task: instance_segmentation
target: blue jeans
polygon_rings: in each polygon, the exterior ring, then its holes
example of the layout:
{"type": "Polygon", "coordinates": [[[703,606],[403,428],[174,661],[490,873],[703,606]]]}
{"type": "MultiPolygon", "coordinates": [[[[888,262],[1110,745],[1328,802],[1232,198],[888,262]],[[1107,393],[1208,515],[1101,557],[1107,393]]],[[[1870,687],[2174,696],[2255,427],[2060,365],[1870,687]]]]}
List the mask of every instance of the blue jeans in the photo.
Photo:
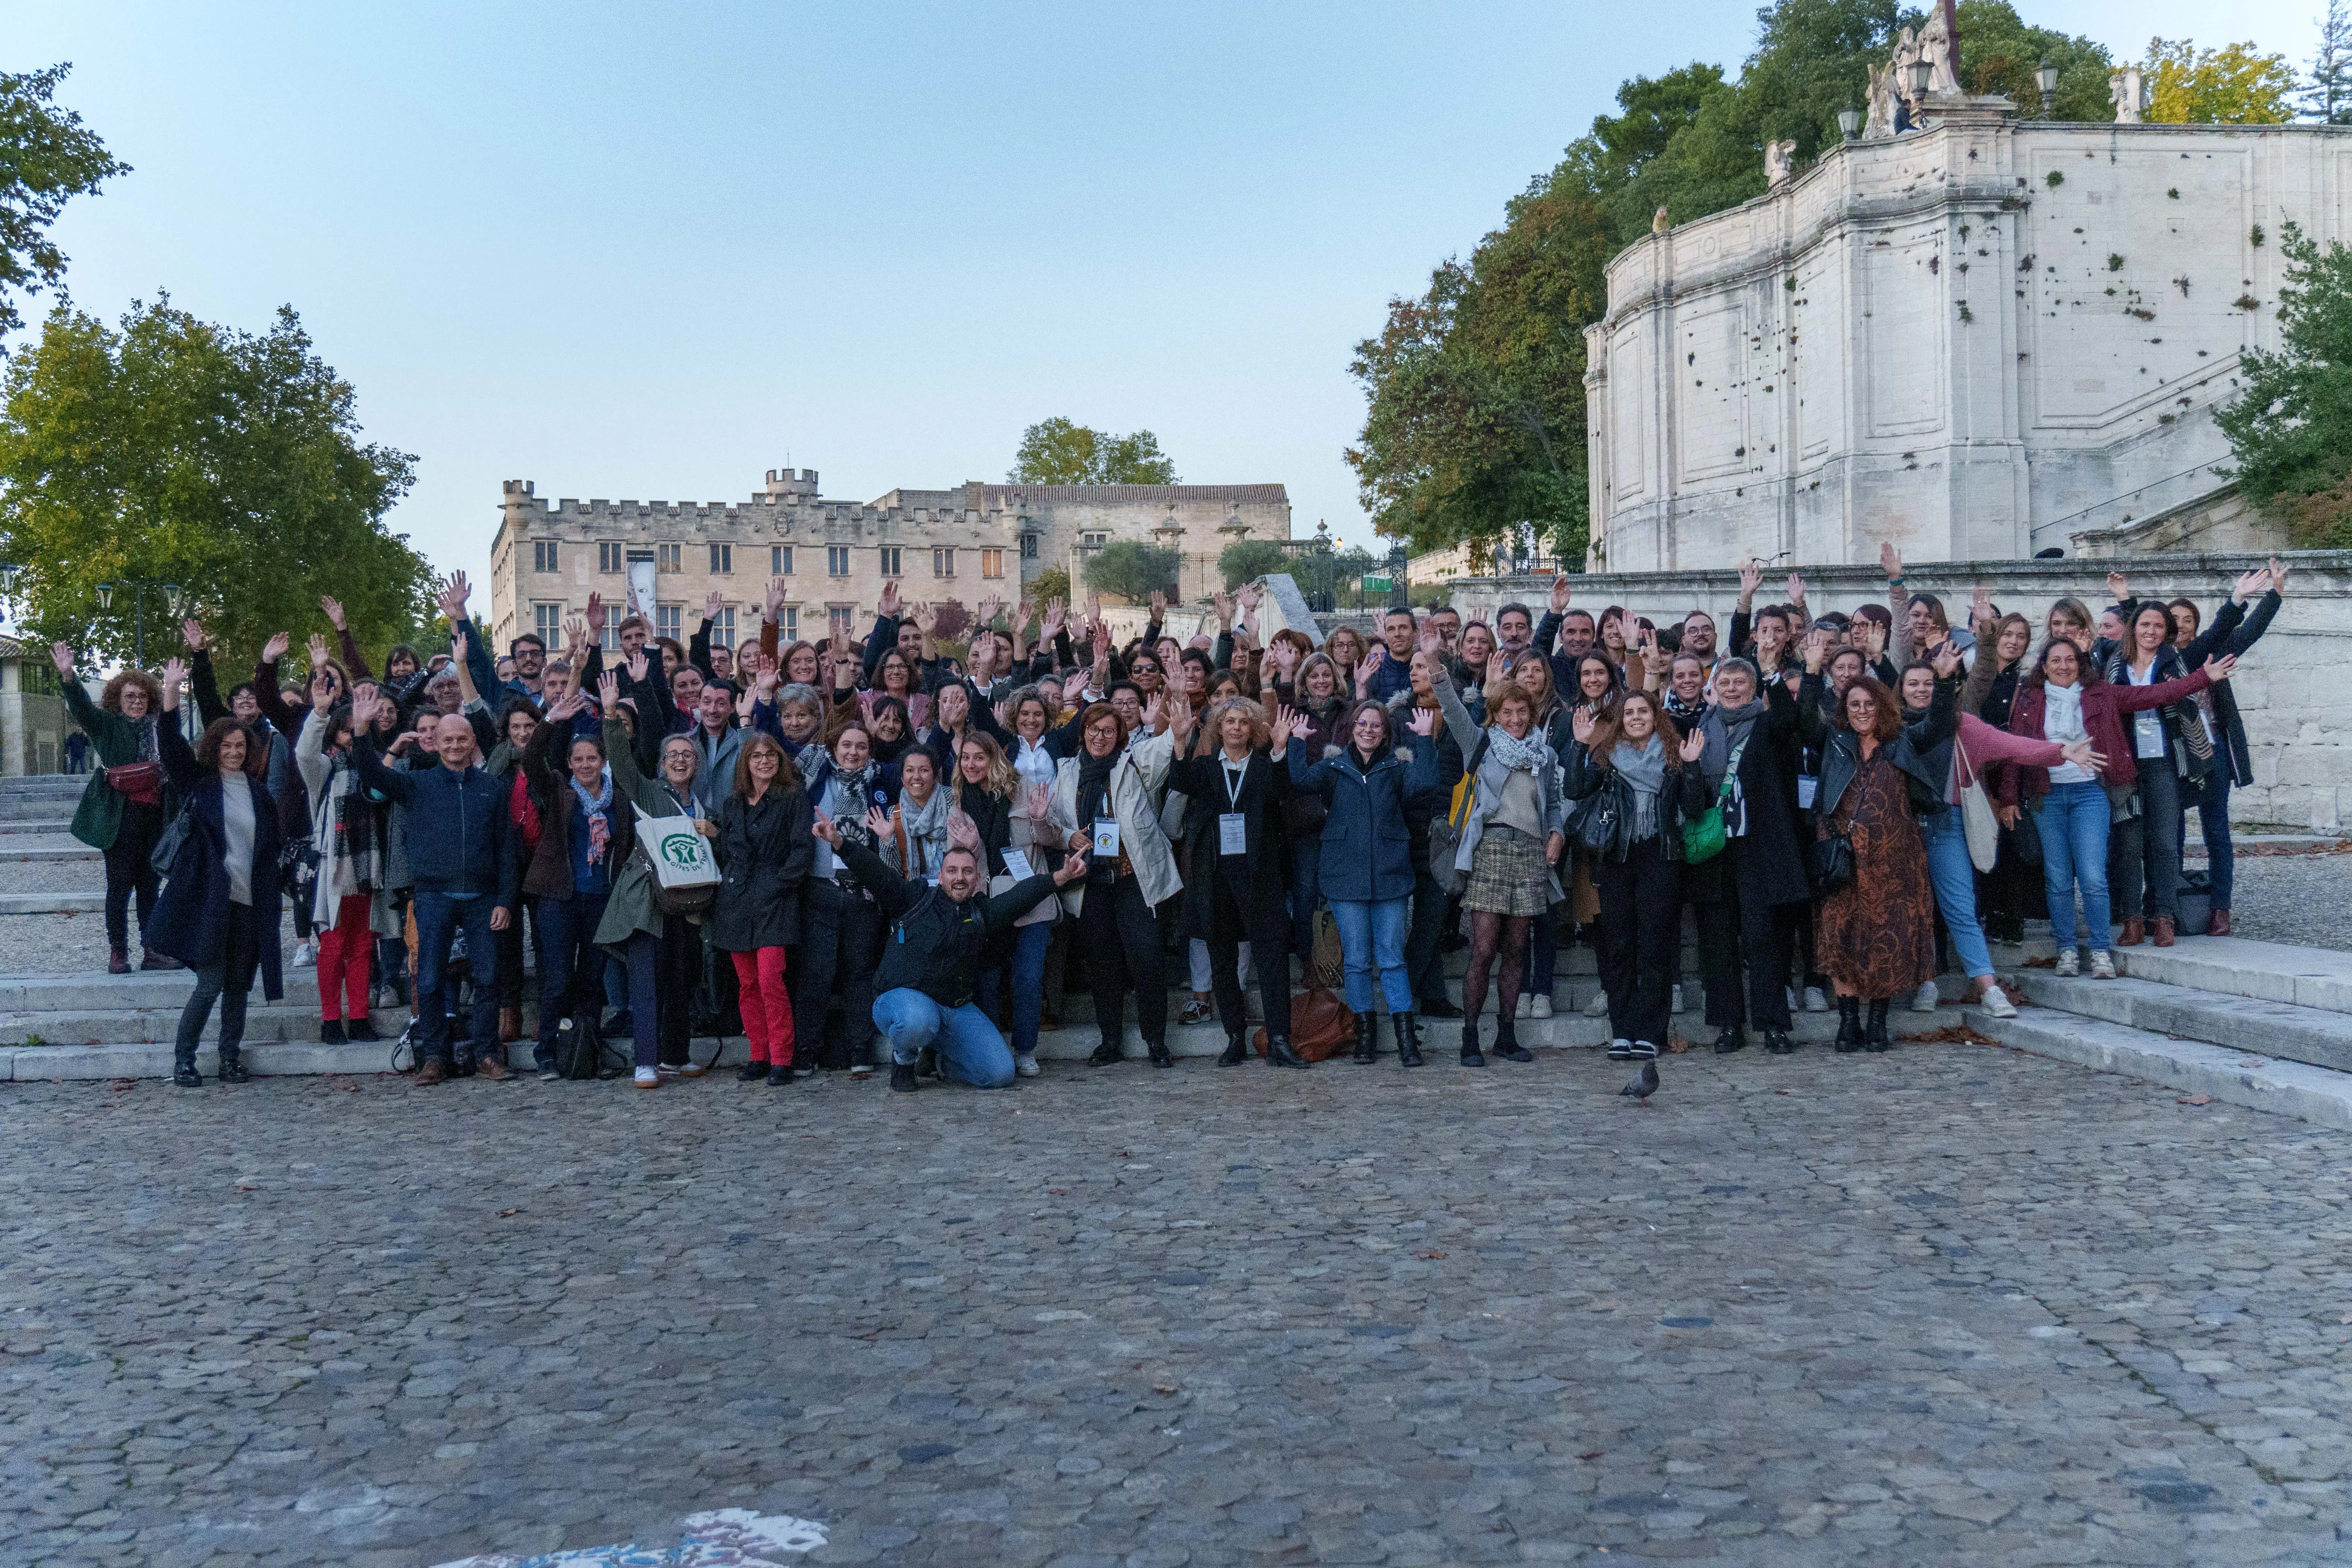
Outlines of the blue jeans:
{"type": "Polygon", "coordinates": [[[1948,930],[1954,954],[1965,973],[1972,979],[1990,976],[1994,973],[1987,942],[1977,911],[1974,867],[1969,851],[1963,811],[1958,806],[1950,806],[1920,821],[1926,848],[1927,867],[1937,903],[1948,930]]]}
{"type": "Polygon", "coordinates": [[[602,918],[609,897],[608,893],[540,899],[535,927],[538,939],[541,985],[537,1039],[534,1047],[535,1066],[543,1068],[553,1067],[555,1043],[561,1022],[576,1003],[593,1008],[600,1005],[605,953],[593,943],[594,932],[602,918]]]}
{"type": "Polygon", "coordinates": [[[1011,963],[1013,1048],[1017,1056],[1034,1056],[1039,1036],[1046,956],[1056,921],[1045,921],[1015,929],[1011,963]]]}
{"type": "Polygon", "coordinates": [[[2091,948],[2103,951],[2110,947],[2113,931],[2106,869],[2110,809],[2104,786],[2095,782],[2053,784],[2033,813],[2042,849],[2045,889],[2053,936],[2061,952],[2077,947],[2074,891],[2080,886],[2091,948]]]}
{"type": "Polygon", "coordinates": [[[1350,1010],[1362,1015],[1373,1007],[1373,972],[1378,969],[1381,991],[1391,1014],[1411,1013],[1414,1001],[1403,957],[1404,940],[1411,921],[1412,899],[1408,897],[1375,901],[1329,900],[1341,940],[1345,969],[1345,999],[1350,1010]]]}
{"type": "Polygon", "coordinates": [[[901,987],[881,994],[873,1004],[872,1020],[888,1041],[894,1065],[913,1066],[922,1047],[935,1047],[942,1076],[985,1089],[1006,1087],[1015,1079],[1013,1056],[1000,1032],[976,1004],[948,1009],[916,989],[901,987]]]}
{"type": "Polygon", "coordinates": [[[462,896],[420,889],[413,895],[418,941],[416,991],[419,1010],[415,1057],[420,1064],[428,1056],[437,1057],[446,1065],[453,1058],[446,1020],[445,973],[453,937],[462,929],[473,987],[470,1045],[477,1057],[503,1051],[497,1036],[497,940],[488,923],[497,900],[491,893],[462,896]]]}

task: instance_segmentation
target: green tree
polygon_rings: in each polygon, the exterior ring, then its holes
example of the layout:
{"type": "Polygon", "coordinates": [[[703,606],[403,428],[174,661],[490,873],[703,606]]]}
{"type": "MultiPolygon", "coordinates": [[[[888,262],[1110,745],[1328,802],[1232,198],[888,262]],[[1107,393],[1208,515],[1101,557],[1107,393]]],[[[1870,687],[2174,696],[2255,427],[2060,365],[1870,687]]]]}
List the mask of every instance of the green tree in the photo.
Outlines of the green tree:
{"type": "MultiPolygon", "coordinates": [[[[49,313],[38,341],[10,361],[0,411],[0,555],[20,566],[26,624],[39,637],[76,639],[103,656],[131,653],[134,607],[125,593],[101,611],[95,585],[123,577],[183,584],[196,615],[238,661],[250,656],[272,631],[325,630],[320,595],[340,597],[364,645],[385,628],[412,626],[425,604],[432,580],[428,563],[383,521],[414,479],[411,455],[360,440],[352,388],[317,355],[294,310],[282,307],[271,329],[258,336],[203,321],[163,300],[133,304],[116,330],[62,304],[49,313]]],[[[150,596],[150,648],[161,626],[150,596]]]]}
{"type": "Polygon", "coordinates": [[[1065,417],[1054,416],[1025,428],[1008,482],[1018,484],[1065,485],[1131,484],[1163,485],[1178,483],[1171,458],[1161,452],[1156,436],[1147,429],[1122,436],[1078,425],[1065,417]]]}
{"type": "Polygon", "coordinates": [[[1027,579],[1024,586],[1025,595],[1042,616],[1042,606],[1055,599],[1067,603],[1073,597],[1069,574],[1065,568],[1055,566],[1045,568],[1027,579]]]}
{"type": "Polygon", "coordinates": [[[2025,24],[2007,0],[1960,0],[1958,9],[1960,35],[1960,77],[1972,93],[2007,95],[2029,116],[2040,115],[2039,89],[2033,74],[2045,58],[2060,69],[2051,119],[2093,122],[2112,121],[2113,106],[2107,80],[2115,64],[2107,48],[2093,40],[2025,24]]]}
{"type": "Polygon", "coordinates": [[[2231,44],[2219,49],[2199,49],[2189,40],[2168,41],[2159,37],[2151,39],[2145,66],[2151,81],[2151,103],[2147,117],[2152,122],[2180,123],[2277,124],[2292,119],[2291,96],[2297,86],[2294,70],[2284,56],[2259,54],[2252,43],[2231,44]]]}
{"type": "Polygon", "coordinates": [[[2292,222],[2284,226],[2280,245],[2288,265],[2278,300],[2280,346],[2276,351],[2245,350],[2241,356],[2242,392],[2217,412],[2217,423],[2232,446],[2236,477],[2247,500],[2286,519],[2300,546],[2338,548],[2352,545],[2352,254],[2338,241],[2322,248],[2292,222]]]}
{"type": "Polygon", "coordinates": [[[2300,112],[2306,118],[2326,124],[2352,123],[2352,16],[2347,16],[2346,0],[2329,0],[2326,14],[2319,24],[2320,35],[2299,104],[2300,112]]]}
{"type": "Polygon", "coordinates": [[[1261,577],[1286,572],[1290,569],[1291,552],[1281,543],[1273,540],[1241,539],[1225,547],[1220,553],[1218,564],[1227,588],[1231,589],[1261,577]]]}
{"type": "Polygon", "coordinates": [[[25,326],[11,293],[31,296],[59,280],[68,259],[47,237],[48,228],[70,197],[95,192],[105,180],[131,170],[110,156],[100,137],[85,129],[78,113],[53,107],[53,92],[71,68],[68,62],[23,75],[0,73],[0,336],[25,326]]]}
{"type": "Polygon", "coordinates": [[[1114,541],[1097,551],[1085,562],[1084,575],[1090,589],[1117,595],[1132,603],[1143,601],[1155,590],[1173,595],[1177,591],[1181,555],[1175,550],[1132,541],[1114,541]]]}

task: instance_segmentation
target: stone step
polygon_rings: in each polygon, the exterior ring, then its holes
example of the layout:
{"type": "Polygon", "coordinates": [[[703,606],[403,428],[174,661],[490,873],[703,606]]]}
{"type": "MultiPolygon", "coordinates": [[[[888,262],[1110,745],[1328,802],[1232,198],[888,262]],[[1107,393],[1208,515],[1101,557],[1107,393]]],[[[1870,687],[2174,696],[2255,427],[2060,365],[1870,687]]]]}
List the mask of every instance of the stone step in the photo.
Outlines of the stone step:
{"type": "Polygon", "coordinates": [[[2237,937],[2184,936],[2169,950],[2145,945],[2113,950],[2119,970],[2133,978],[2337,1013],[2352,1013],[2352,952],[2254,941],[2237,937]]]}
{"type": "Polygon", "coordinates": [[[0,839],[21,836],[48,835],[67,836],[70,828],[71,817],[69,814],[18,820],[0,820],[0,839]]]}
{"type": "MultiPolygon", "coordinates": [[[[0,1045],[0,1080],[60,1080],[170,1077],[173,1050],[168,1040],[88,1045],[0,1045]]],[[[383,1072],[390,1070],[394,1041],[337,1047],[250,1038],[246,1063],[257,1076],[383,1072]]],[[[1605,1020],[1558,1017],[1519,1022],[1517,1037],[1529,1049],[1595,1049],[1609,1043],[1605,1020]]],[[[1038,1055],[1042,1060],[1083,1061],[1092,1054],[1100,1036],[1087,1026],[1047,1031],[1040,1036],[1038,1055]]],[[[1214,1058],[1225,1048],[1224,1033],[1213,1024],[1189,1026],[1171,1025],[1168,1037],[1171,1055],[1185,1058],[1214,1058]]],[[[1457,1070],[1458,1025],[1435,1021],[1422,1029],[1423,1046],[1432,1063],[1457,1070]]],[[[1834,1037],[1835,1015],[1800,1016],[1793,1035],[1801,1044],[1817,1047],[1834,1037]]],[[[732,1067],[748,1059],[748,1045],[740,1036],[721,1041],[718,1065],[732,1067]]],[[[198,1057],[199,1070],[209,1078],[217,1071],[215,1020],[198,1057]]],[[[1128,1058],[1140,1062],[1149,1053],[1131,1024],[1125,1032],[1124,1049],[1128,1058]]],[[[526,1069],[531,1058],[528,1040],[509,1046],[509,1064],[526,1069]]],[[[1395,1067],[1388,1026],[1381,1024],[1378,1046],[1388,1067],[1395,1067]]],[[[693,1043],[695,1059],[708,1061],[712,1043],[707,1037],[693,1043]]],[[[1748,1050],[1765,1061],[1759,1048],[1752,1043],[1748,1050]]]]}
{"type": "Polygon", "coordinates": [[[0,822],[36,822],[62,818],[69,823],[79,800],[78,795],[57,799],[0,799],[0,822]]]}
{"type": "Polygon", "coordinates": [[[103,859],[103,852],[77,840],[68,839],[58,844],[34,844],[0,840],[0,864],[19,863],[100,862],[103,859]]]}
{"type": "Polygon", "coordinates": [[[104,893],[102,888],[98,890],[25,893],[0,893],[0,915],[45,915],[97,912],[104,909],[104,893]]]}
{"type": "MultiPolygon", "coordinates": [[[[140,1044],[170,1039],[176,1033],[179,1006],[150,1008],[68,1009],[50,1011],[0,1011],[0,1046],[140,1044]]],[[[248,1005],[246,1037],[253,1042],[314,1041],[320,1022],[316,1002],[306,1005],[291,1002],[268,1003],[256,991],[248,1005]]],[[[394,1027],[406,1021],[404,1008],[394,1027]]]]}
{"type": "Polygon", "coordinates": [[[2167,1036],[2201,1041],[2248,1053],[2343,1071],[2352,1071],[2352,1016],[2289,1003],[2268,1001],[2126,976],[2105,982],[2084,978],[2062,979],[2043,971],[2025,971],[2021,978],[2025,996],[2036,1005],[2167,1036]]]}
{"type": "Polygon", "coordinates": [[[2296,1061],[2283,1061],[2194,1040],[2174,1040],[2149,1031],[2046,1008],[2031,1008],[2013,1019],[1998,1019],[1972,1007],[1963,1015],[1968,1026],[2002,1045],[2100,1070],[2137,1078],[2215,1100],[2292,1117],[2341,1131],[2352,1131],[2352,1075],[2296,1061]]]}

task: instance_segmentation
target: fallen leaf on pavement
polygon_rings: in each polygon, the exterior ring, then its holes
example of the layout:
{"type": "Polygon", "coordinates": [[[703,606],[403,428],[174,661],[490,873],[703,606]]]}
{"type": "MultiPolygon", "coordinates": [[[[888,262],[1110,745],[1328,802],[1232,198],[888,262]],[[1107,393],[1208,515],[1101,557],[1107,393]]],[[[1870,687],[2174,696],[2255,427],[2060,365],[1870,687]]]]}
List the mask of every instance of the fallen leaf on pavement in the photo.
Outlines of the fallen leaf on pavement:
{"type": "Polygon", "coordinates": [[[2193,1106],[2200,1106],[2211,1103],[2211,1097],[2200,1093],[2192,1096],[2178,1099],[2177,1103],[2193,1106]]]}
{"type": "Polygon", "coordinates": [[[1161,1394],[1171,1394],[1177,1392],[1177,1386],[1173,1384],[1156,1384],[1152,1387],[1154,1393],[1161,1394]]]}
{"type": "Polygon", "coordinates": [[[1447,1255],[1444,1251],[1439,1250],[1430,1250],[1414,1252],[1415,1257],[1425,1259],[1444,1259],[1447,1255]]]}
{"type": "Polygon", "coordinates": [[[499,1211],[497,1217],[503,1218],[511,1217],[522,1212],[519,1207],[512,1207],[499,1211]]]}
{"type": "Polygon", "coordinates": [[[1944,1026],[1918,1033],[1895,1036],[1902,1042],[1994,1045],[1999,1043],[1968,1026],[1956,1025],[1944,1026]]]}

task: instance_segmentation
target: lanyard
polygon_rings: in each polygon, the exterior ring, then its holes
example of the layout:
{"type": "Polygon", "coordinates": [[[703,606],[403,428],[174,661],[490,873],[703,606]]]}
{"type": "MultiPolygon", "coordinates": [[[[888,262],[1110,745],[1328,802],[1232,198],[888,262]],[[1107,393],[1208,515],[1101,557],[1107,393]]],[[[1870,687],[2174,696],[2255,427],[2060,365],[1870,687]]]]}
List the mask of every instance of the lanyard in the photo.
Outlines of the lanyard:
{"type": "Polygon", "coordinates": [[[1247,764],[1246,758],[1237,770],[1227,761],[1221,759],[1223,763],[1223,777],[1229,802],[1229,811],[1238,811],[1238,793],[1244,784],[1247,764]]]}

